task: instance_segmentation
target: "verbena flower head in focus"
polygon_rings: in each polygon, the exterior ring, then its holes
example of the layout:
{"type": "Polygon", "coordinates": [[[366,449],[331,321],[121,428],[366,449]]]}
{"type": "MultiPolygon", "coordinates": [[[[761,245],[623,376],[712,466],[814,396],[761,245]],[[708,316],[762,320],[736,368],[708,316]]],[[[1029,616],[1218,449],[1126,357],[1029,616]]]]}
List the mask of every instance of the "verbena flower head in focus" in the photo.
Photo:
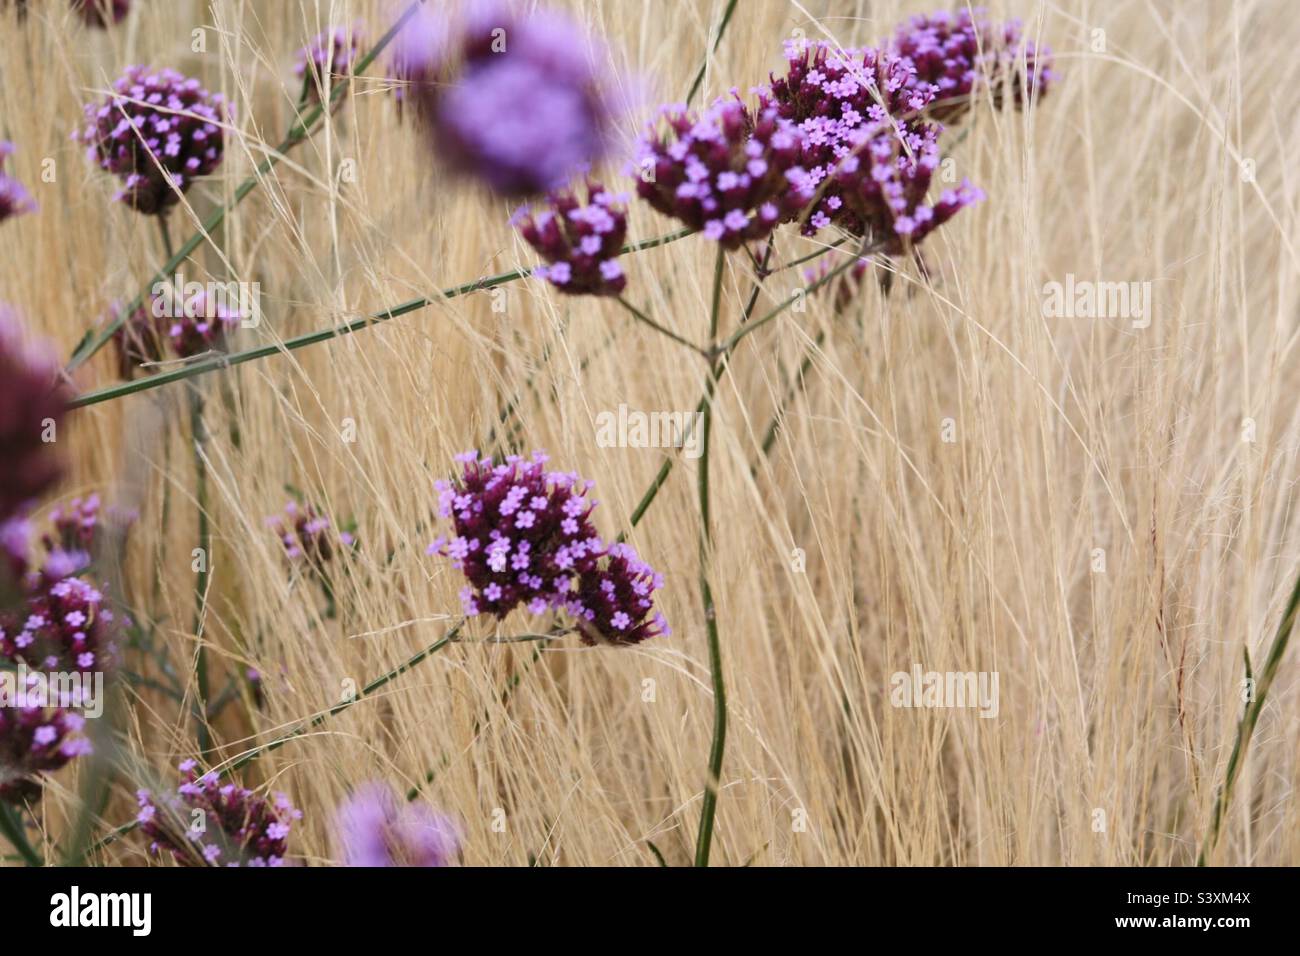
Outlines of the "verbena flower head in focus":
{"type": "Polygon", "coordinates": [[[153,71],[144,66],[130,66],[114,84],[112,93],[103,101],[85,106],[86,126],[73,137],[86,146],[88,159],[122,180],[123,185],[114,198],[145,214],[165,214],[199,177],[211,174],[221,162],[226,108],[222,95],[209,93],[198,81],[171,69],[153,71]]]}
{"type": "Polygon", "coordinates": [[[354,62],[358,59],[363,38],[363,29],[359,23],[350,27],[338,27],[323,32],[296,53],[295,75],[304,80],[306,93],[310,100],[319,101],[331,87],[345,80],[351,73],[354,62]]]}
{"type": "Polygon", "coordinates": [[[4,160],[16,150],[8,141],[0,141],[0,224],[9,218],[34,212],[39,208],[25,187],[15,178],[3,171],[4,160]]]}
{"type": "Polygon", "coordinates": [[[471,451],[457,456],[464,469],[460,480],[436,482],[440,516],[452,518],[456,535],[434,541],[428,552],[449,557],[469,582],[460,594],[466,616],[491,614],[500,619],[522,604],[534,615],[551,610],[572,614],[585,641],[627,645],[669,630],[661,615],[652,613],[652,592],[662,586],[662,579],[640,560],[629,546],[602,542],[589,518],[596,503],[585,496],[594,484],[574,474],[546,470],[548,456],[537,450],[529,461],[513,454],[498,464],[471,451]]]}
{"type": "Polygon", "coordinates": [[[945,12],[915,16],[897,29],[891,48],[915,67],[916,81],[936,87],[936,99],[926,108],[930,116],[952,123],[971,108],[972,98],[982,90],[988,90],[996,107],[1009,103],[1021,109],[1029,99],[1045,94],[1056,78],[1051,49],[1023,36],[1021,22],[1016,18],[1000,24],[990,21],[984,8],[964,8],[954,13],[945,12]]]}
{"type": "Polygon", "coordinates": [[[12,310],[0,305],[0,522],[5,521],[52,487],[62,475],[61,461],[55,451],[69,400],[69,392],[60,382],[60,366],[50,350],[31,347],[24,343],[17,319],[12,310]]]}
{"type": "Polygon", "coordinates": [[[562,292],[577,295],[619,295],[626,286],[626,278],[618,261],[627,233],[626,198],[612,195],[599,183],[587,181],[588,202],[584,205],[574,191],[561,191],[551,195],[548,209],[536,213],[522,207],[511,220],[524,238],[545,260],[546,264],[535,268],[534,275],[547,281],[562,292]]]}
{"type": "Polygon", "coordinates": [[[609,547],[600,565],[580,575],[574,592],[565,605],[565,610],[576,620],[584,644],[607,643],[621,645],[636,644],[652,637],[671,633],[663,614],[654,611],[653,594],[663,586],[664,578],[640,559],[632,546],[617,542],[609,547]]]}
{"type": "Polygon", "coordinates": [[[501,2],[473,3],[453,27],[442,54],[420,52],[420,31],[433,38],[432,18],[401,46],[395,64],[406,83],[403,100],[414,103],[430,133],[435,153],[457,171],[483,181],[492,191],[505,196],[540,195],[562,187],[583,169],[589,168],[608,154],[616,139],[615,127],[625,111],[622,84],[610,68],[608,52],[567,16],[547,11],[517,12],[501,2]]]}
{"type": "Polygon", "coordinates": [[[596,503],[585,496],[593,485],[574,474],[548,470],[548,456],[538,450],[528,461],[514,454],[499,464],[472,451],[456,456],[464,468],[460,480],[434,482],[439,496],[439,516],[452,519],[456,535],[434,541],[428,552],[448,556],[470,583],[460,594],[466,615],[491,614],[501,619],[522,603],[533,613],[541,613],[564,599],[574,574],[593,567],[605,547],[589,518],[596,503]]]}
{"type": "Polygon", "coordinates": [[[7,703],[0,707],[0,802],[31,803],[40,799],[42,792],[42,777],[60,770],[75,758],[92,752],[90,743],[81,733],[85,718],[70,710],[40,706],[17,706],[7,703]]]}
{"type": "Polygon", "coordinates": [[[148,790],[137,791],[139,810],[136,820],[141,830],[150,840],[151,853],[168,851],[178,863],[187,866],[263,867],[284,865],[292,822],[303,817],[284,794],[275,794],[271,801],[234,783],[223,783],[213,771],[197,776],[195,760],[187,760],[179,765],[184,779],[174,794],[158,797],[148,790]]]}
{"type": "Polygon", "coordinates": [[[681,106],[664,107],[639,145],[637,194],[658,211],[676,218],[729,249],[738,248],[743,242],[766,238],[781,222],[793,217],[812,199],[808,177],[801,165],[802,135],[793,123],[780,116],[775,105],[764,99],[753,113],[734,94],[732,99],[720,98],[699,116],[681,106]]]}
{"type": "Polygon", "coordinates": [[[131,0],[71,0],[71,6],[87,25],[103,29],[121,22],[129,13],[131,6],[131,0]]]}
{"type": "Polygon", "coordinates": [[[452,865],[460,855],[460,832],[454,822],[421,802],[409,802],[400,798],[384,783],[370,783],[359,788],[339,809],[338,827],[345,865],[352,867],[440,867],[452,865]]]}
{"type": "Polygon", "coordinates": [[[806,186],[817,195],[812,207],[803,214],[802,232],[810,236],[831,225],[880,245],[881,251],[892,255],[914,245],[965,206],[984,198],[982,193],[968,183],[947,192],[932,206],[928,201],[929,186],[940,159],[938,140],[943,127],[920,116],[936,94],[935,86],[917,81],[914,66],[905,58],[872,49],[837,49],[826,43],[797,41],[786,44],[787,73],[771,80],[770,95],[782,117],[797,125],[803,134],[802,162],[807,174],[806,186]]]}

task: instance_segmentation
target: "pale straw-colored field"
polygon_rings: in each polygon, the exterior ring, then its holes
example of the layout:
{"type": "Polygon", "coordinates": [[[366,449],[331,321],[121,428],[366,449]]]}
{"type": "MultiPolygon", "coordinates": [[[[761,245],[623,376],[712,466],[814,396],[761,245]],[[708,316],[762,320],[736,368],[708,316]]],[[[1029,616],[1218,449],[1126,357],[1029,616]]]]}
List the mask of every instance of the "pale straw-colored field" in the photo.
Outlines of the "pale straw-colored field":
{"type": "MultiPolygon", "coordinates": [[[[716,865],[1193,864],[1206,840],[1243,709],[1244,654],[1259,675],[1299,570],[1297,388],[1300,29],[1289,1],[991,2],[993,15],[1023,17],[1027,34],[1054,47],[1058,82],[1022,113],[983,102],[942,141],[957,170],[988,193],[925,242],[929,275],[902,261],[887,296],[872,279],[843,311],[823,292],[743,339],[718,387],[709,458],[713,551],[709,566],[730,715],[711,861],[716,865]],[[891,675],[912,670],[997,673],[997,712],[891,707],[891,675]],[[1147,316],[1045,316],[1043,288],[1066,279],[1151,284],[1147,316]],[[771,418],[810,354],[769,453],[762,448],[771,418]]],[[[508,438],[596,481],[598,530],[627,538],[667,579],[657,601],[674,632],[631,648],[585,647],[572,634],[544,644],[474,643],[550,627],[519,610],[494,629],[481,619],[416,667],[235,773],[247,785],[287,792],[304,814],[289,843],[296,862],[338,862],[334,809],[358,782],[383,780],[459,820],[469,865],[650,865],[693,860],[715,710],[700,584],[698,460],[662,447],[600,447],[601,412],[695,410],[708,366],[607,299],[567,297],[528,279],[439,302],[353,335],[202,376],[206,500],[198,497],[187,383],[78,409],[60,439],[74,466],[54,501],[99,490],[107,502],[138,509],[116,594],[157,645],[125,651],[135,678],[95,730],[99,756],[52,777],[36,813],[51,857],[75,844],[80,786],[111,764],[109,800],[95,810],[93,839],[134,819],[136,787],[175,784],[177,762],[198,755],[193,710],[202,647],[211,699],[225,694],[204,765],[220,769],[407,660],[459,621],[461,575],[425,547],[442,532],[432,481],[458,470],[453,454],[508,438]],[[360,551],[335,567],[336,615],[264,524],[289,498],[288,485],[340,523],[355,516],[360,551]],[[211,526],[211,575],[198,627],[193,562],[201,505],[211,526]],[[666,460],[675,466],[635,529],[628,518],[666,460]],[[251,666],[264,676],[260,709],[242,676],[251,666]]],[[[7,10],[0,34],[0,133],[21,148],[6,166],[28,184],[42,210],[0,228],[0,294],[67,355],[116,300],[130,299],[165,258],[154,221],[110,200],[115,186],[69,138],[83,110],[131,62],[175,67],[222,91],[237,108],[223,163],[170,218],[178,242],[233,193],[294,120],[293,52],[324,27],[364,21],[369,43],[392,21],[391,6],[365,0],[143,2],[119,28],[89,32],[56,3],[34,5],[23,29],[7,10]]],[[[356,79],[345,104],[275,167],[185,264],[186,278],[259,282],[263,323],[236,336],[236,350],[277,342],[538,260],[507,222],[513,207],[445,174],[410,121],[400,122],[381,66],[356,79]]],[[[1276,670],[1209,861],[1228,864],[1300,863],[1300,692],[1293,649],[1276,670]]],[[[703,81],[705,98],[765,82],[791,36],[872,45],[929,4],[888,0],[741,0],[703,81]]],[[[725,0],[556,0],[606,39],[637,85],[643,113],[684,98],[721,19],[725,0]]],[[[697,236],[624,257],[630,301],[694,343],[708,339],[716,247],[697,236]]],[[[754,285],[754,263],[741,251],[724,264],[719,332],[732,333],[754,285]]],[[[797,267],[762,282],[754,315],[766,314],[805,283],[797,267]]],[[[129,832],[94,849],[95,861],[145,865],[146,841],[129,832]]],[[[629,239],[669,234],[680,226],[634,201],[629,239]]],[[[108,348],[74,374],[83,393],[116,381],[108,348]]],[[[786,263],[818,248],[788,225],[776,234],[774,262],[786,263]]],[[[621,163],[598,171],[613,187],[631,189],[621,163]]]]}

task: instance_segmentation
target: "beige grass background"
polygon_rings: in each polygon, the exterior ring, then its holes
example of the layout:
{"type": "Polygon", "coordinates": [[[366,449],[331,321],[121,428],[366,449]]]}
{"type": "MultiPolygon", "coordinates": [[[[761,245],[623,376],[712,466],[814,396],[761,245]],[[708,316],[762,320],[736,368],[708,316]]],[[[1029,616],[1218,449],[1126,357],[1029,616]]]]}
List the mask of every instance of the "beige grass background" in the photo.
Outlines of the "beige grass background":
{"type": "MultiPolygon", "coordinates": [[[[1297,177],[1300,29],[1289,1],[992,2],[1056,50],[1060,84],[1024,115],[980,104],[952,158],[990,196],[926,242],[932,277],[905,266],[888,298],[872,285],[839,317],[823,295],[746,340],[721,390],[714,449],[715,589],[732,714],[713,861],[728,864],[1186,864],[1194,861],[1239,717],[1243,648],[1260,661],[1300,565],[1297,501],[1297,177]],[[999,716],[891,708],[889,675],[912,667],[999,672],[999,716]],[[1154,321],[1043,318],[1039,290],[1066,277],[1154,283],[1154,321]],[[819,331],[826,335],[771,457],[758,450],[776,398],[819,331]],[[792,549],[806,551],[806,572],[791,571],[792,549]]],[[[123,597],[188,668],[201,641],[223,675],[253,665],[268,676],[264,711],[241,699],[217,723],[218,765],[338,700],[345,680],[363,684],[433,641],[459,614],[457,573],[423,552],[434,530],[432,480],[451,471],[453,453],[481,444],[499,408],[534,374],[539,394],[524,394],[522,441],[598,482],[598,527],[613,535],[671,450],[597,448],[594,418],[604,409],[691,410],[703,388],[704,364],[636,325],[615,304],[563,298],[532,282],[511,284],[504,315],[486,293],[450,301],[341,340],[244,366],[206,382],[214,579],[201,634],[193,633],[194,476],[183,392],[163,390],[77,412],[64,439],[76,464],[64,495],[97,491],[142,511],[130,539],[123,597]],[[356,515],[363,547],[334,622],[323,619],[317,590],[289,572],[263,519],[283,506],[288,482],[339,518],[356,515]]],[[[436,771],[424,798],[462,821],[467,864],[652,865],[651,840],[672,864],[690,861],[705,775],[712,706],[697,579],[695,463],[682,460],[630,541],[668,577],[661,603],[675,634],[631,650],[589,649],[557,641],[529,668],[531,647],[455,644],[324,726],[246,769],[245,782],[286,791],[306,813],[291,842],[301,862],[337,861],[332,810],[351,784],[376,777],[404,790],[436,771]]],[[[278,143],[293,114],[292,53],[320,28],[361,18],[375,37],[388,9],[372,2],[141,2],[127,25],[107,33],[85,31],[56,3],[37,5],[26,29],[0,29],[0,130],[22,150],[10,162],[43,209],[0,230],[0,293],[67,354],[114,298],[129,298],[162,259],[153,223],[108,200],[115,186],[69,142],[83,103],[130,62],[176,67],[227,93],[238,113],[221,174],[193,190],[172,226],[183,237],[278,143]],[[206,26],[207,53],[190,51],[194,27],[206,26]]],[[[511,209],[443,177],[418,136],[399,122],[383,80],[363,77],[330,123],[280,165],[187,267],[187,275],[261,282],[264,327],[240,333],[239,348],[278,340],[535,259],[505,223],[511,209]]],[[[1287,660],[1270,695],[1214,861],[1232,864],[1300,863],[1297,667],[1287,660]]],[[[873,44],[926,2],[744,0],[707,74],[706,95],[763,82],[791,34],[873,44]]],[[[642,80],[648,105],[683,99],[724,0],[578,0],[568,4],[642,80]]],[[[124,700],[125,767],[101,816],[105,830],[133,818],[133,790],[195,752],[188,707],[146,690],[124,700]]],[[[688,338],[705,339],[713,246],[691,238],[626,260],[630,298],[688,338]]],[[[56,776],[39,813],[52,845],[68,836],[79,773],[56,776]]],[[[726,268],[723,328],[732,329],[753,275],[738,255],[726,268]]],[[[98,854],[108,864],[148,862],[135,834],[98,854]]],[[[631,237],[650,238],[676,226],[637,204],[631,237]]],[[[799,284],[789,271],[765,284],[760,312],[799,284]]],[[[107,356],[78,373],[83,389],[112,381],[107,356]]],[[[815,248],[786,230],[776,240],[780,262],[815,248]]],[[[501,634],[533,629],[521,614],[501,634]]]]}

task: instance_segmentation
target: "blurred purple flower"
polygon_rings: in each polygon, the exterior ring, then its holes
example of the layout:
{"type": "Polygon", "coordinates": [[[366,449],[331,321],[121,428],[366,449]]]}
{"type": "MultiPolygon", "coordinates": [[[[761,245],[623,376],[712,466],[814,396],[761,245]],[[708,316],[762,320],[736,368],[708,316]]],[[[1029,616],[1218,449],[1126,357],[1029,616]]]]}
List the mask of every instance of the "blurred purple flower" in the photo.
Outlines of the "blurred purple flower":
{"type": "Polygon", "coordinates": [[[270,516],[266,519],[267,526],[271,528],[283,544],[286,557],[292,561],[305,560],[310,564],[317,567],[331,560],[337,550],[348,551],[354,549],[357,543],[354,535],[348,531],[333,532],[329,518],[321,514],[310,504],[303,505],[291,499],[286,505],[282,514],[270,516]]]}
{"type": "Polygon", "coordinates": [[[425,3],[420,6],[393,39],[389,46],[388,69],[389,78],[394,81],[393,95],[401,115],[407,101],[413,99],[417,101],[434,97],[438,77],[448,53],[449,26],[446,16],[432,4],[425,3]]]}
{"type": "Polygon", "coordinates": [[[15,706],[8,700],[0,708],[0,802],[31,803],[40,799],[42,792],[41,776],[59,771],[72,760],[91,751],[90,742],[80,734],[85,719],[70,710],[40,706],[15,706]]]}
{"type": "Polygon", "coordinates": [[[891,48],[896,54],[907,58],[915,68],[915,83],[932,85],[936,90],[935,100],[926,108],[929,116],[950,123],[970,109],[972,94],[987,88],[997,108],[1008,102],[1021,109],[1027,100],[1045,93],[1056,78],[1050,46],[1039,46],[1022,35],[1022,23],[1016,18],[997,25],[989,20],[985,8],[977,8],[915,16],[897,29],[891,48]]]}
{"type": "Polygon", "coordinates": [[[394,54],[393,76],[403,81],[403,102],[410,101],[425,121],[437,155],[457,171],[479,179],[497,193],[509,196],[538,195],[560,188],[580,172],[605,157],[615,141],[614,127],[626,109],[622,84],[609,67],[608,52],[565,16],[549,12],[517,13],[496,2],[474,5],[460,24],[448,35],[436,13],[407,27],[417,27],[394,54]]]}
{"type": "Polygon", "coordinates": [[[12,217],[35,212],[38,207],[25,187],[16,179],[3,171],[4,160],[15,151],[14,145],[6,141],[0,141],[0,223],[12,217]]]}
{"type": "Polygon", "coordinates": [[[62,472],[61,462],[54,452],[55,439],[67,409],[69,394],[61,382],[59,365],[51,353],[24,345],[13,311],[0,305],[0,522],[5,521],[56,483],[62,472]]]}
{"type": "Polygon", "coordinates": [[[98,589],[80,578],[69,576],[52,583],[40,583],[21,608],[0,615],[0,660],[21,661],[34,670],[89,673],[106,671],[116,664],[118,653],[115,641],[117,630],[114,615],[98,589]]]}
{"type": "Polygon", "coordinates": [[[132,0],[70,0],[74,12],[78,13],[87,25],[105,29],[109,26],[119,23],[126,17],[130,10],[132,0]]]}
{"type": "Polygon", "coordinates": [[[350,28],[340,27],[325,31],[296,53],[295,75],[305,80],[305,89],[310,100],[319,101],[324,91],[348,77],[358,56],[363,38],[362,25],[356,24],[350,28]]]}
{"type": "Polygon", "coordinates": [[[549,264],[535,268],[534,275],[547,280],[560,291],[570,294],[619,295],[626,285],[626,278],[617,260],[626,237],[627,227],[625,197],[616,197],[598,183],[590,180],[586,183],[588,203],[583,206],[575,192],[567,190],[554,193],[549,197],[550,208],[537,213],[522,207],[512,220],[524,238],[549,264]]]}
{"type": "MultiPolygon", "coordinates": [[[[199,291],[186,297],[182,294],[156,296],[127,316],[114,333],[112,339],[118,362],[118,375],[130,381],[137,367],[159,363],[169,349],[184,360],[215,351],[222,351],[244,317],[239,311],[228,308],[219,296],[208,296],[207,291],[199,291]]],[[[108,316],[109,320],[120,311],[120,306],[114,305],[108,316]]]]}
{"type": "Polygon", "coordinates": [[[150,852],[168,851],[183,866],[283,866],[292,822],[302,817],[284,794],[275,794],[271,802],[234,783],[221,783],[215,771],[198,776],[195,771],[196,761],[188,760],[178,766],[184,778],[175,792],[157,800],[149,790],[137,791],[139,810],[136,818],[141,830],[151,841],[150,852]]]}
{"type": "Polygon", "coordinates": [[[143,66],[130,66],[114,84],[112,93],[102,102],[85,105],[86,126],[73,137],[86,146],[88,159],[123,180],[123,187],[114,197],[144,214],[165,214],[199,177],[211,174],[221,162],[226,104],[221,94],[211,94],[197,81],[168,68],[154,72],[143,66]]]}
{"type": "Polygon", "coordinates": [[[372,783],[361,786],[340,808],[338,825],[345,865],[351,867],[441,867],[451,865],[460,855],[460,833],[453,821],[422,803],[399,800],[386,784],[372,783]]]}

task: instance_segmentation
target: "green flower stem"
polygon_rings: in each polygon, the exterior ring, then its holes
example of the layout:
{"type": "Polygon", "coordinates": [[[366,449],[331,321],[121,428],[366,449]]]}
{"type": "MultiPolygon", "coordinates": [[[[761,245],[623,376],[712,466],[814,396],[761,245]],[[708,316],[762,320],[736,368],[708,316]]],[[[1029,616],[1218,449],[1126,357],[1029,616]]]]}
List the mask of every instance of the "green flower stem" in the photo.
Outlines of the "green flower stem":
{"type": "Polygon", "coordinates": [[[0,834],[6,838],[28,866],[41,867],[45,865],[44,861],[31,845],[26,836],[23,822],[20,815],[8,803],[0,802],[0,834]]]}
{"type": "MultiPolygon", "coordinates": [[[[711,358],[703,405],[702,430],[702,450],[698,470],[698,494],[701,522],[699,540],[700,583],[707,638],[714,704],[713,727],[707,778],[703,795],[700,824],[696,840],[695,867],[708,867],[716,814],[727,727],[727,705],[716,609],[709,578],[712,559],[711,502],[709,472],[714,395],[721,371],[719,364],[720,354],[714,353],[711,358]]],[[[719,246],[715,268],[709,337],[710,347],[717,342],[726,251],[719,246]]]]}
{"type": "Polygon", "coordinates": [[[617,300],[636,320],[646,325],[653,330],[705,357],[709,358],[708,352],[649,317],[620,295],[617,300]]]}
{"type": "MultiPolygon", "coordinates": [[[[730,0],[725,10],[712,46],[710,55],[715,54],[720,46],[737,4],[737,0],[730,0]]],[[[688,104],[693,100],[701,88],[705,75],[709,57],[707,55],[702,61],[698,69],[685,101],[688,104]]]]}
{"type": "MultiPolygon", "coordinates": [[[[530,270],[513,270],[449,288],[440,292],[438,298],[420,298],[408,301],[339,326],[318,330],[277,343],[198,361],[171,371],[100,389],[77,397],[70,403],[73,408],[86,407],[259,359],[342,337],[391,319],[417,311],[444,300],[495,287],[527,276],[530,270]]],[[[633,253],[672,242],[691,234],[693,230],[686,229],[625,246],[621,253],[633,253]]]]}
{"type": "Polygon", "coordinates": [[[1224,782],[1217,795],[1211,827],[1198,856],[1197,865],[1204,866],[1217,843],[1223,821],[1230,803],[1233,787],[1239,774],[1242,762],[1248,750],[1257,722],[1295,626],[1297,615],[1300,610],[1300,577],[1298,577],[1272,643],[1266,660],[1254,687],[1255,692],[1239,723],[1234,746],[1229,758],[1224,782]]]}

